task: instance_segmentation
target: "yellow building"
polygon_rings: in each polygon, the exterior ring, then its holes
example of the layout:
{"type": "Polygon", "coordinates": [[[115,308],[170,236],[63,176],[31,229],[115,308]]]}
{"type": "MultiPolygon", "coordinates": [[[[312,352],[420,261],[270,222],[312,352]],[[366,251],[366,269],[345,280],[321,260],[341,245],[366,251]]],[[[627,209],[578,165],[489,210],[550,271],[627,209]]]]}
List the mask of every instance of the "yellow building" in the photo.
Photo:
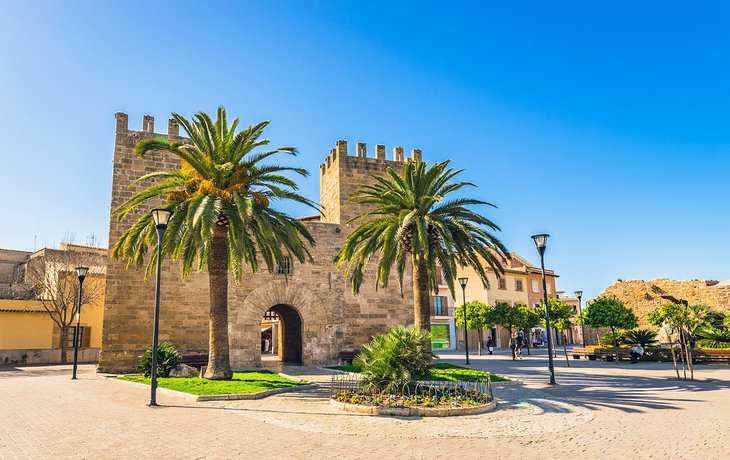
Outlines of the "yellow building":
{"type": "Polygon", "coordinates": [[[0,249],[0,364],[26,364],[61,363],[62,331],[59,323],[70,325],[66,339],[68,363],[73,359],[73,337],[75,326],[75,311],[78,280],[75,271],[76,266],[84,265],[90,268],[84,283],[84,301],[80,314],[79,361],[84,362],[97,362],[100,347],[103,318],[104,290],[107,250],[98,248],[62,243],[60,249],[42,249],[33,253],[0,249]]]}
{"type": "MultiPolygon", "coordinates": [[[[466,302],[477,300],[492,306],[498,303],[506,303],[510,305],[524,304],[533,307],[540,304],[542,296],[541,271],[517,254],[511,252],[511,259],[504,262],[505,273],[499,276],[492,269],[487,269],[487,275],[489,282],[489,287],[485,288],[475,270],[470,267],[459,268],[457,276],[467,278],[468,282],[465,291],[465,298],[466,302]],[[540,280],[539,286],[534,285],[536,278],[540,280]]],[[[440,291],[438,295],[446,298],[440,301],[448,305],[449,318],[440,318],[432,315],[431,326],[433,330],[435,324],[451,324],[453,333],[450,338],[450,349],[463,348],[464,337],[463,328],[453,328],[454,318],[454,308],[460,308],[464,301],[460,287],[457,283],[456,299],[452,299],[445,285],[440,291]]],[[[494,339],[496,347],[506,347],[509,343],[509,331],[504,328],[497,327],[484,332],[483,338],[485,342],[490,336],[494,339]]],[[[548,290],[548,295],[555,296],[557,275],[551,270],[546,270],[546,279],[548,290]]],[[[469,331],[469,348],[476,350],[478,341],[478,331],[469,331]]]]}

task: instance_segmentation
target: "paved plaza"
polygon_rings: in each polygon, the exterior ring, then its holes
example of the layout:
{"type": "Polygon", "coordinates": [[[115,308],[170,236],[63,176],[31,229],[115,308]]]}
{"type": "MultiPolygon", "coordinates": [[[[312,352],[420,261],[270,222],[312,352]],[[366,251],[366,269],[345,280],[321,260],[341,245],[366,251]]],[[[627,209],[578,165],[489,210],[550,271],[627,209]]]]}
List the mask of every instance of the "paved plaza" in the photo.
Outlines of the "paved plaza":
{"type": "MultiPolygon", "coordinates": [[[[191,403],[177,397],[160,395],[161,408],[146,408],[147,388],[102,378],[91,365],[80,366],[80,380],[70,381],[70,366],[0,367],[0,386],[4,398],[0,409],[0,458],[396,458],[596,458],[721,458],[730,455],[730,437],[727,422],[730,409],[730,369],[726,366],[700,366],[696,372],[697,382],[674,381],[672,364],[646,363],[635,365],[570,360],[573,367],[565,367],[565,359],[556,359],[557,386],[547,387],[547,359],[543,351],[515,363],[505,354],[472,358],[472,366],[520,379],[525,385],[496,387],[498,410],[484,415],[443,418],[372,417],[339,412],[327,404],[329,372],[309,367],[285,367],[285,371],[322,384],[319,389],[279,395],[260,400],[191,403]]],[[[447,352],[440,357],[445,361],[463,365],[463,355],[447,352]]]]}

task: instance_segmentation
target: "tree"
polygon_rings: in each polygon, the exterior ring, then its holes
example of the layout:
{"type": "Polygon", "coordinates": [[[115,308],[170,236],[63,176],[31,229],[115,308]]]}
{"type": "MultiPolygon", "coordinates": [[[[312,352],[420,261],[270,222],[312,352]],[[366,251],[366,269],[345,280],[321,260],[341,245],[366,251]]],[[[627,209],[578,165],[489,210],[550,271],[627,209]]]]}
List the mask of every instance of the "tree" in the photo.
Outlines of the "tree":
{"type": "MultiPolygon", "coordinates": [[[[550,316],[551,324],[555,329],[561,333],[567,366],[570,367],[567,350],[567,336],[566,331],[572,328],[572,320],[575,316],[575,312],[572,306],[557,298],[551,297],[548,299],[550,310],[550,316]]],[[[544,303],[539,308],[540,316],[544,321],[545,313],[544,303]]]]}
{"type": "MultiPolygon", "coordinates": [[[[615,338],[616,329],[628,330],[637,327],[638,322],[633,310],[627,307],[616,297],[599,297],[591,302],[584,311],[583,315],[585,324],[595,328],[606,327],[610,328],[615,338]]],[[[614,338],[614,347],[618,349],[618,343],[614,338]]]]}
{"type": "MultiPolygon", "coordinates": [[[[145,139],[136,145],[135,152],[142,157],[153,151],[168,151],[182,160],[178,170],[153,172],[136,180],[133,184],[155,182],[133,195],[115,210],[120,220],[152,199],[173,212],[162,243],[162,253],[181,260],[183,281],[196,266],[198,271],[208,270],[209,277],[210,303],[209,358],[205,379],[230,379],[232,375],[229,359],[228,336],[228,272],[233,271],[235,283],[241,281],[245,266],[257,272],[262,258],[269,272],[282,265],[285,257],[295,258],[301,262],[312,259],[306,244],[314,245],[314,240],[302,222],[274,209],[272,203],[289,200],[315,207],[314,203],[298,194],[296,184],[287,174],[307,176],[307,170],[287,166],[261,164],[277,152],[296,156],[296,148],[284,147],[261,151],[270,141],[260,138],[270,121],[262,121],[237,132],[239,120],[235,119],[229,127],[225,109],[220,106],[215,123],[207,113],[199,113],[189,120],[173,112],[172,117],[182,126],[189,137],[189,142],[170,141],[163,137],[145,139]]],[[[139,265],[143,263],[150,247],[156,244],[155,226],[151,213],[144,213],[120,238],[113,248],[112,256],[139,265]]],[[[147,264],[147,272],[151,273],[158,263],[154,250],[147,264]]]]}
{"type": "MultiPolygon", "coordinates": [[[[678,336],[681,354],[687,362],[687,366],[690,370],[690,378],[693,379],[693,367],[692,350],[690,344],[690,338],[696,329],[707,324],[708,313],[711,311],[708,306],[699,304],[697,305],[690,305],[686,303],[672,303],[666,304],[652,311],[647,315],[647,319],[651,324],[664,326],[668,330],[671,341],[671,334],[676,333],[678,336]]],[[[677,367],[677,374],[679,379],[679,372],[677,367]]]]}
{"type": "Polygon", "coordinates": [[[524,304],[519,304],[516,306],[517,310],[517,321],[515,324],[516,327],[526,332],[525,338],[528,355],[530,354],[530,340],[527,331],[529,331],[541,324],[541,319],[540,314],[533,309],[524,304]]]}
{"type": "MultiPolygon", "coordinates": [[[[513,329],[519,325],[522,318],[519,308],[503,302],[497,302],[493,308],[491,313],[491,317],[489,321],[492,324],[507,328],[511,339],[513,334],[513,329]]],[[[512,349],[512,357],[514,361],[516,358],[515,349],[512,349]]]]}
{"type": "MultiPolygon", "coordinates": [[[[471,301],[466,303],[467,317],[467,330],[478,330],[478,355],[482,356],[483,334],[483,330],[491,328],[492,324],[489,322],[493,308],[479,301],[471,301]]],[[[456,326],[460,328],[464,328],[464,310],[463,305],[457,307],[455,316],[456,322],[456,326]]]]}
{"type": "Polygon", "coordinates": [[[416,161],[407,161],[401,173],[388,166],[385,177],[372,176],[376,184],[363,186],[353,194],[352,200],[358,203],[368,205],[371,209],[349,222],[362,222],[348,237],[335,259],[338,269],[344,268],[346,277],[351,281],[353,292],[358,293],[364,278],[367,266],[373,256],[378,258],[375,285],[387,286],[391,271],[394,265],[401,288],[407,264],[411,264],[414,302],[414,325],[422,329],[430,330],[429,291],[437,292],[439,265],[453,298],[458,266],[474,268],[483,285],[488,286],[485,264],[499,274],[503,273],[502,261],[509,258],[506,248],[491,231],[500,231],[499,227],[490,220],[467,207],[475,205],[495,206],[484,201],[468,198],[449,198],[450,194],[473,184],[468,182],[453,182],[462,171],[449,168],[449,161],[432,164],[416,161]]]}
{"type": "Polygon", "coordinates": [[[23,287],[28,294],[39,301],[49,316],[60,330],[60,338],[59,347],[61,351],[61,364],[67,363],[67,359],[69,332],[71,326],[75,324],[78,311],[78,299],[79,281],[75,269],[79,266],[85,266],[90,268],[83,286],[81,302],[82,310],[86,307],[96,306],[97,301],[103,296],[104,284],[103,280],[105,269],[104,256],[87,251],[43,249],[31,257],[26,265],[23,287]]]}

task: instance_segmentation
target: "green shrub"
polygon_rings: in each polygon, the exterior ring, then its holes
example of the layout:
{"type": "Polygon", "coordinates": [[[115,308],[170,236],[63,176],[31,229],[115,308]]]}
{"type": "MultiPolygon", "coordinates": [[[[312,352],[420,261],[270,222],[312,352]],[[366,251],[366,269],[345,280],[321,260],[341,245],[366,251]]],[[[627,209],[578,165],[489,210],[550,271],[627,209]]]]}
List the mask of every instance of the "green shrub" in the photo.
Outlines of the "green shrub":
{"type": "Polygon", "coordinates": [[[730,330],[716,328],[709,326],[698,328],[695,332],[695,337],[698,339],[696,343],[698,347],[702,348],[721,349],[730,349],[730,330]]]}
{"type": "Polygon", "coordinates": [[[638,329],[625,332],[622,337],[620,341],[624,344],[630,345],[640,343],[643,348],[647,348],[647,346],[653,344],[657,342],[657,332],[649,329],[638,329]]]}
{"type": "Polygon", "coordinates": [[[379,391],[394,392],[399,390],[417,378],[427,374],[432,365],[433,354],[428,347],[431,339],[429,332],[412,327],[405,327],[399,326],[392,329],[386,334],[376,335],[371,342],[363,347],[363,352],[355,359],[355,364],[362,367],[362,374],[369,385],[374,389],[379,391]]]}
{"type": "MultiPolygon", "coordinates": [[[[157,365],[157,377],[168,377],[171,370],[177,366],[180,362],[181,358],[179,354],[171,342],[166,341],[158,344],[157,365]]],[[[136,370],[145,377],[150,377],[152,364],[152,346],[148,346],[143,355],[139,356],[139,360],[136,370]]]]}
{"type": "Polygon", "coordinates": [[[622,342],[623,336],[623,332],[617,332],[613,333],[611,332],[607,332],[601,336],[599,340],[599,344],[603,347],[614,347],[614,341],[619,344],[623,343],[622,342]]]}

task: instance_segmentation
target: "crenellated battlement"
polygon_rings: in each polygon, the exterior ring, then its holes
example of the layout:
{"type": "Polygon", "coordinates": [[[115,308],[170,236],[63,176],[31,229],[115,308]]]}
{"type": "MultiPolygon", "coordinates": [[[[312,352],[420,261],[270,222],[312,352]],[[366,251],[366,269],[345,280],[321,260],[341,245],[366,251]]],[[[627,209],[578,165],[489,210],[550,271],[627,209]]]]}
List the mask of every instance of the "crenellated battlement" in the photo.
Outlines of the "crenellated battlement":
{"type": "MultiPolygon", "coordinates": [[[[348,150],[348,142],[345,140],[337,140],[335,146],[325,158],[323,162],[320,166],[320,172],[323,174],[334,165],[341,161],[354,162],[364,160],[368,163],[393,165],[399,163],[404,163],[406,160],[403,146],[397,146],[393,148],[392,159],[388,160],[386,157],[386,146],[382,144],[377,144],[373,152],[374,156],[368,156],[367,145],[363,142],[357,142],[354,155],[350,156],[348,150]]],[[[422,151],[419,149],[412,149],[411,155],[407,160],[416,161],[422,161],[422,151]]]]}
{"type": "MultiPolygon", "coordinates": [[[[154,117],[150,115],[144,115],[142,121],[142,129],[138,131],[129,129],[129,124],[128,115],[122,112],[118,112],[115,114],[116,122],[116,134],[128,134],[128,133],[144,135],[154,134],[154,117]]],[[[179,125],[175,119],[171,118],[168,121],[168,127],[167,134],[168,138],[180,138],[179,129],[179,125]]]]}

